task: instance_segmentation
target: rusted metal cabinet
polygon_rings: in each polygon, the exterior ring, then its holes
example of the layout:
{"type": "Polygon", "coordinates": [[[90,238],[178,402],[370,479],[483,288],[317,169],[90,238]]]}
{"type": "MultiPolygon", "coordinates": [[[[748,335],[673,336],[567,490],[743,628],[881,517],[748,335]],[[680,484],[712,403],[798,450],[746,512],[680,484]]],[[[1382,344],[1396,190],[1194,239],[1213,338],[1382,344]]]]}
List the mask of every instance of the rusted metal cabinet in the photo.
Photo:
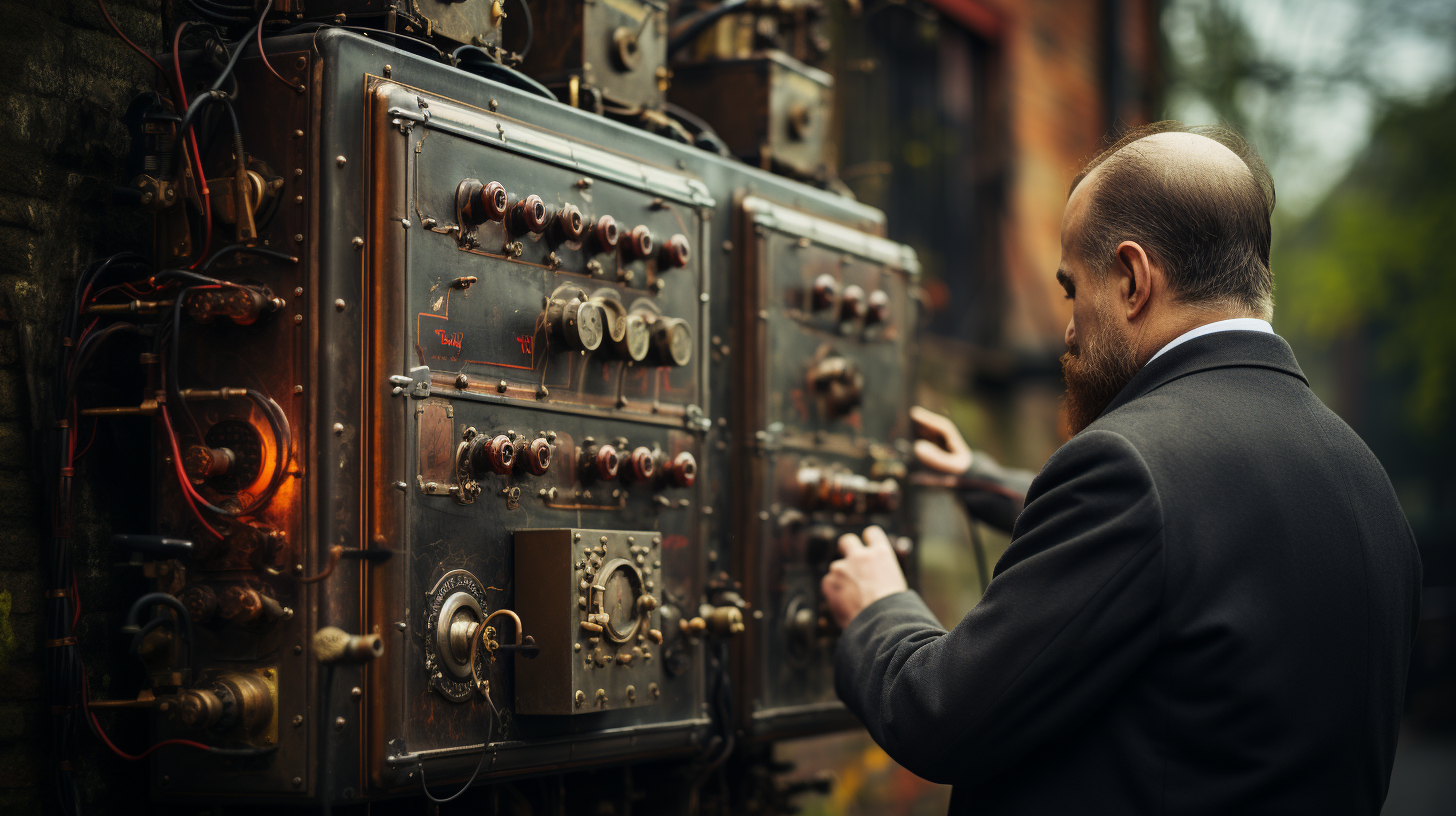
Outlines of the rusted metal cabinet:
{"type": "MultiPolygon", "coordinates": [[[[807,536],[826,524],[845,531],[870,519],[906,530],[880,489],[905,463],[914,258],[881,238],[883,215],[857,203],[336,30],[266,41],[271,60],[302,93],[271,80],[251,57],[241,60],[238,111],[248,152],[275,172],[278,203],[256,226],[266,245],[298,255],[297,264],[238,256],[218,272],[267,286],[277,302],[271,316],[248,325],[185,324],[181,377],[192,389],[253,388],[277,403],[293,431],[285,478],[270,502],[167,585],[210,616],[200,622],[195,667],[203,678],[272,702],[247,738],[276,752],[246,760],[161,751],[153,768],[158,796],[346,803],[464,779],[483,761],[479,782],[650,758],[695,757],[724,725],[760,738],[851,725],[832,699],[827,632],[796,640],[826,555],[807,536]],[[501,610],[516,610],[538,651],[468,647],[470,627],[501,610]],[[854,496],[846,507],[819,505],[803,485],[817,466],[831,502],[854,496]],[[820,274],[839,287],[826,310],[811,308],[820,274]],[[862,406],[849,406],[850,362],[866,377],[862,406]],[[342,647],[314,637],[330,627],[358,637],[342,647]],[[329,651],[371,655],[369,662],[319,662],[329,651]],[[851,285],[863,289],[865,313],[853,312],[851,285]]],[[[244,398],[195,401],[199,435],[249,452],[249,479],[202,486],[215,500],[251,501],[281,459],[265,408],[244,398]]],[[[178,493],[163,489],[157,511],[162,530],[202,540],[178,493]]],[[[158,736],[213,738],[159,711],[158,736]]],[[[494,640],[511,647],[515,624],[496,616],[494,640]]],[[[163,442],[156,468],[174,467],[163,442]]]]}

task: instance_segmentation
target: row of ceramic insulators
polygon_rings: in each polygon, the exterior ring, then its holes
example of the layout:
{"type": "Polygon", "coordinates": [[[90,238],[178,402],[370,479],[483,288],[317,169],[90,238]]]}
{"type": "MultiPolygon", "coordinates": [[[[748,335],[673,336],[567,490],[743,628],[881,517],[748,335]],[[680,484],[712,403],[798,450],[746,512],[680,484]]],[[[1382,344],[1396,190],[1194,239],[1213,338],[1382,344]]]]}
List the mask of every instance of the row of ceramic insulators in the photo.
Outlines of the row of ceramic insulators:
{"type": "Polygon", "coordinates": [[[813,302],[815,309],[821,310],[833,308],[838,303],[841,319],[852,321],[863,319],[868,323],[882,323],[889,321],[891,304],[889,294],[882,290],[875,290],[867,295],[862,287],[852,284],[843,288],[841,293],[839,281],[830,274],[821,274],[813,283],[813,302]]]}
{"type": "Polygon", "coordinates": [[[687,266],[691,253],[689,240],[683,234],[675,234],[659,247],[651,230],[645,225],[638,225],[625,232],[611,215],[602,215],[592,222],[574,204],[566,203],[553,211],[539,195],[531,194],[513,201],[503,185],[496,181],[483,184],[473,178],[461,182],[457,196],[462,221],[474,226],[488,221],[501,222],[513,233],[547,233],[561,241],[582,242],[583,247],[594,253],[613,253],[620,250],[628,260],[646,260],[656,256],[666,267],[681,268],[687,266]]]}
{"type": "MultiPolygon", "coordinates": [[[[615,445],[588,443],[578,450],[578,466],[584,479],[606,481],[621,479],[628,482],[651,482],[661,479],[673,486],[690,487],[695,483],[697,467],[695,457],[689,452],[682,452],[672,457],[661,451],[639,446],[624,456],[615,445]]],[[[479,435],[471,442],[467,455],[474,472],[507,475],[520,470],[541,476],[550,471],[554,448],[546,438],[537,438],[529,442],[506,434],[493,436],[479,435]]]]}

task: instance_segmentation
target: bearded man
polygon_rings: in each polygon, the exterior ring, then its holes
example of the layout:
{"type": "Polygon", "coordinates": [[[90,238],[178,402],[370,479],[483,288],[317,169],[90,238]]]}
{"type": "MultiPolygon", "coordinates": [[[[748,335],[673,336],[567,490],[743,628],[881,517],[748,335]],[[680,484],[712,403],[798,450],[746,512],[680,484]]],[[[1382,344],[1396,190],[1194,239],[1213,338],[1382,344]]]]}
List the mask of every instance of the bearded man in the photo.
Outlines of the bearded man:
{"type": "MultiPolygon", "coordinates": [[[[1380,813],[1392,767],[1409,656],[1420,607],[1421,566],[1412,534],[1383,468],[1355,433],[1313,395],[1288,345],[1271,331],[1272,283],[1269,260],[1273,186],[1266,168],[1236,134],[1166,122],[1130,132],[1093,159],[1073,182],[1062,225],[1062,262],[1056,276],[1073,305],[1063,358],[1072,436],[1030,485],[1009,546],[979,604],[947,633],[905,583],[884,532],[846,537],[822,588],[842,632],[836,655],[837,692],[891,757],[926,779],[955,785],[951,813],[1132,814],[1380,813]]],[[[947,423],[931,430],[951,444],[948,452],[921,441],[921,460],[931,467],[965,466],[960,436],[947,423]]]]}

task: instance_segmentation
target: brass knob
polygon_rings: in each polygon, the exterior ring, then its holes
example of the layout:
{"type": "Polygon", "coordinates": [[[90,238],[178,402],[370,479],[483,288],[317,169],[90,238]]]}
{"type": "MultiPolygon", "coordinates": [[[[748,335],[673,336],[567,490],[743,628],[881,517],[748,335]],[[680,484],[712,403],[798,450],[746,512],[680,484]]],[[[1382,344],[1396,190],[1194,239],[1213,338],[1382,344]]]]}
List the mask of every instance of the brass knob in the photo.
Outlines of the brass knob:
{"type": "Polygon", "coordinates": [[[707,627],[707,622],[701,617],[693,617],[693,618],[680,621],[680,628],[683,633],[690,636],[701,634],[707,627]]]}
{"type": "Polygon", "coordinates": [[[744,631],[745,626],[741,610],[735,606],[721,606],[713,609],[708,620],[708,624],[717,635],[724,636],[731,636],[739,634],[744,631]]]}

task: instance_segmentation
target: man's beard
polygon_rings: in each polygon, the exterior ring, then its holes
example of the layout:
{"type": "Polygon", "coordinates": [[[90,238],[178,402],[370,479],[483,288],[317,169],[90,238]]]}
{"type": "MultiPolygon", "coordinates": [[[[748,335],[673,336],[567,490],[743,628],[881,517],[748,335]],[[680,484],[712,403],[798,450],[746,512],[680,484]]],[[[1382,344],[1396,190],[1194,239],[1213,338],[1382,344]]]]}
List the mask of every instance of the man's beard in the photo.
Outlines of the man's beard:
{"type": "Polygon", "coordinates": [[[1115,331],[1104,331],[1075,346],[1060,358],[1067,390],[1063,400],[1072,434],[1079,433],[1094,421],[1140,370],[1132,344],[1115,331]]]}

